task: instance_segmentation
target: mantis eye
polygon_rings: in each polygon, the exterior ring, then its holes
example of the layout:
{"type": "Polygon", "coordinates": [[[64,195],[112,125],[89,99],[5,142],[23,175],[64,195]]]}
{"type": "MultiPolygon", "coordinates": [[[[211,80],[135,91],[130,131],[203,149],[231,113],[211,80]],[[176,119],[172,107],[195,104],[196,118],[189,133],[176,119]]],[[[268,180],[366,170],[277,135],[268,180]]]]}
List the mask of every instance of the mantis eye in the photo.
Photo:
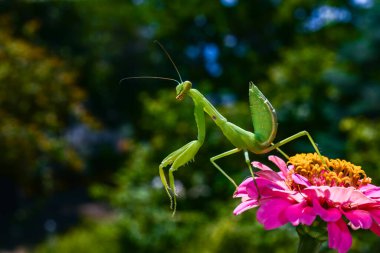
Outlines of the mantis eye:
{"type": "Polygon", "coordinates": [[[186,81],[184,82],[183,83],[183,88],[185,92],[186,92],[190,90],[192,86],[192,83],[190,81],[186,81]]]}

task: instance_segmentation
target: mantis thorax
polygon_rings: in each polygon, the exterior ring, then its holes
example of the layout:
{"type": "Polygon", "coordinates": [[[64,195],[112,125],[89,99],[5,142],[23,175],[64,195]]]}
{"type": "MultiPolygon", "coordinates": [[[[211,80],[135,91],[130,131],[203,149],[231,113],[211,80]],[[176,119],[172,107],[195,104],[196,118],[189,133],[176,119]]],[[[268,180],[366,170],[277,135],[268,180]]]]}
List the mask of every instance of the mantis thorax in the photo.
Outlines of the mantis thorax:
{"type": "Polygon", "coordinates": [[[177,94],[176,99],[181,101],[191,88],[192,87],[192,83],[189,81],[185,81],[177,85],[176,90],[177,94]]]}

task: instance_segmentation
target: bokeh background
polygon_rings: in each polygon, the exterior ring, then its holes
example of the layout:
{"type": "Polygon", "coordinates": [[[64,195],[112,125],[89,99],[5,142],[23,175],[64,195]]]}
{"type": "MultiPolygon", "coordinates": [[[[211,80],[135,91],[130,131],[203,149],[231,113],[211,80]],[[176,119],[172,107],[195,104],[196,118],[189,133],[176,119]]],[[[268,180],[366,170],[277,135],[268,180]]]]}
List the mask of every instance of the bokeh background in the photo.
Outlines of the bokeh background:
{"type": "MultiPolygon", "coordinates": [[[[210,157],[233,148],[208,118],[206,142],[194,161],[175,173],[180,194],[177,215],[172,218],[168,199],[158,177],[158,165],[165,156],[196,137],[192,100],[188,99],[179,104],[175,99],[175,83],[161,80],[129,80],[118,84],[123,77],[145,75],[178,78],[173,66],[154,40],[159,40],[171,55],[184,79],[190,80],[229,120],[246,129],[253,131],[248,102],[248,82],[253,80],[277,109],[279,128],[276,140],[280,140],[302,130],[309,130],[323,154],[333,158],[343,158],[363,167],[376,184],[380,184],[379,156],[380,144],[380,0],[321,1],[281,0],[190,0],[184,1],[168,0],[48,1],[40,0],[10,1],[0,0],[0,252],[242,252],[296,252],[297,236],[293,228],[287,226],[273,231],[266,231],[255,221],[255,210],[236,217],[231,213],[240,200],[231,199],[234,188],[209,162],[210,157]]],[[[368,231],[355,231],[352,252],[379,252],[380,239],[368,231]]],[[[220,165],[238,182],[249,175],[241,153],[219,161],[220,165]]],[[[313,151],[306,138],[291,142],[283,148],[288,154],[313,151]]],[[[251,159],[266,162],[267,155],[251,155],[251,159]]],[[[322,252],[330,252],[325,244],[322,252]]]]}

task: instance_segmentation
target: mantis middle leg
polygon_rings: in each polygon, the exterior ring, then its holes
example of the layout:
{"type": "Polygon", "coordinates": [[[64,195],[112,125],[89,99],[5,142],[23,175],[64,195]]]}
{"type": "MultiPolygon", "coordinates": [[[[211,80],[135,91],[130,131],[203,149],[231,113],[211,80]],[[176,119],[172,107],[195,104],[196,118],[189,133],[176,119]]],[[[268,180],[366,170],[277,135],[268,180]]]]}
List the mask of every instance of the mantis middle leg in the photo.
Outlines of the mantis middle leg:
{"type": "MultiPolygon", "coordinates": [[[[238,187],[234,180],[218,166],[215,162],[215,160],[234,154],[239,152],[243,150],[242,149],[237,148],[230,150],[218,155],[211,158],[210,160],[213,165],[235,186],[235,188],[239,188],[238,187]]],[[[244,149],[244,153],[245,161],[248,167],[252,177],[254,180],[254,174],[250,160],[248,151],[244,149]]],[[[259,189],[255,180],[254,181],[255,185],[258,192],[259,197],[260,195],[259,189]]],[[[279,151],[282,153],[283,153],[280,149],[279,151]]]]}
{"type": "Polygon", "coordinates": [[[231,155],[241,151],[241,149],[237,148],[230,150],[215,156],[211,158],[210,159],[211,163],[229,180],[235,187],[236,188],[238,187],[234,180],[229,176],[228,175],[224,170],[220,168],[220,166],[216,164],[215,160],[231,155]]]}

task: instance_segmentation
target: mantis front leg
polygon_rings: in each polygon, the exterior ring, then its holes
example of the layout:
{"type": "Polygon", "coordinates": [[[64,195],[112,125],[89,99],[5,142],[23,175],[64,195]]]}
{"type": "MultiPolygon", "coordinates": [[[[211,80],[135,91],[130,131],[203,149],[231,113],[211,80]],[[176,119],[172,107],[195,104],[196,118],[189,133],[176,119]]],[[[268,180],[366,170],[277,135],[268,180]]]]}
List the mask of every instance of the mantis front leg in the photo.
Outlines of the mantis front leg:
{"type": "Polygon", "coordinates": [[[161,163],[159,167],[159,172],[162,183],[170,199],[171,205],[172,210],[173,208],[173,215],[175,214],[176,208],[176,193],[175,182],[173,173],[180,167],[184,165],[193,160],[200,147],[201,147],[204,141],[206,132],[205,127],[205,119],[202,105],[195,101],[194,100],[195,107],[194,114],[196,122],[198,134],[197,140],[193,140],[182,147],[168,155],[161,163]],[[171,165],[169,172],[169,185],[167,182],[163,169],[165,167],[169,165],[171,165]]]}

